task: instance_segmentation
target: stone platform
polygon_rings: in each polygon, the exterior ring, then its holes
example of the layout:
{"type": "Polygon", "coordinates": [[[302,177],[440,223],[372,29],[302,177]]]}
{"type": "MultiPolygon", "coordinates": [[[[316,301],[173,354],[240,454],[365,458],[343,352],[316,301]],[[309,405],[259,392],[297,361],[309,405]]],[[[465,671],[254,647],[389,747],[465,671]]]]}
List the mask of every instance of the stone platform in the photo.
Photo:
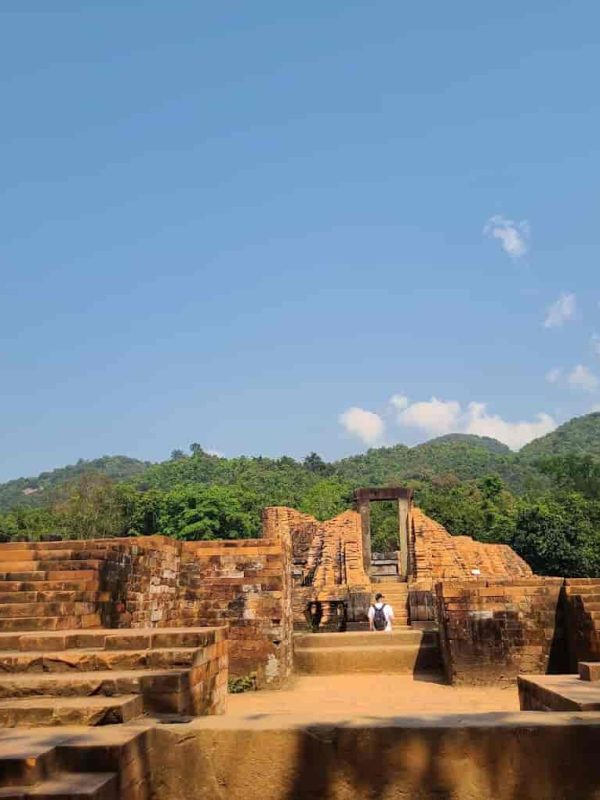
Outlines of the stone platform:
{"type": "Polygon", "coordinates": [[[277,716],[256,713],[243,719],[224,716],[199,719],[186,726],[161,726],[155,730],[154,788],[161,800],[193,800],[204,797],[222,800],[434,800],[561,800],[596,800],[600,795],[600,714],[543,714],[528,712],[476,714],[416,714],[412,716],[375,716],[367,710],[359,716],[348,709],[345,715],[321,715],[317,723],[306,713],[277,716]]]}
{"type": "Polygon", "coordinates": [[[408,673],[424,671],[435,671],[441,669],[437,632],[416,630],[409,627],[399,627],[390,632],[362,632],[295,634],[294,639],[295,668],[298,673],[323,675],[357,673],[408,673]]]}
{"type": "Polygon", "coordinates": [[[548,711],[600,711],[600,663],[586,662],[580,662],[578,675],[531,675],[519,676],[518,683],[520,705],[523,710],[548,711]]]}

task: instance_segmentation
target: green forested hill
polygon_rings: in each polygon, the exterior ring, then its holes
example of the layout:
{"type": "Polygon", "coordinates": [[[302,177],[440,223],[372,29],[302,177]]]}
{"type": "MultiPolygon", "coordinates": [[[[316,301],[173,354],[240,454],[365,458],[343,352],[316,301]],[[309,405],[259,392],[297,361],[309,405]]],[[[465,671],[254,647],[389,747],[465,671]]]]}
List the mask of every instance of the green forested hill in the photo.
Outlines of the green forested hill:
{"type": "Polygon", "coordinates": [[[155,464],[121,456],[108,456],[53,470],[31,478],[20,478],[0,485],[0,512],[17,507],[41,507],[52,501],[53,492],[85,474],[100,473],[117,482],[129,481],[139,490],[170,490],[180,485],[239,485],[277,502],[297,501],[312,486],[323,477],[334,478],[353,487],[450,476],[462,481],[476,479],[487,474],[497,474],[516,493],[543,488],[548,482],[536,468],[536,461],[547,456],[588,455],[600,458],[600,412],[567,421],[555,431],[528,444],[517,454],[495,439],[463,434],[453,434],[439,437],[414,447],[399,445],[371,449],[361,454],[330,463],[308,459],[303,462],[288,458],[243,457],[228,459],[207,454],[196,444],[190,456],[176,450],[170,460],[155,464]]]}
{"type": "MultiPolygon", "coordinates": [[[[352,491],[359,486],[407,483],[415,490],[418,504],[453,534],[466,534],[482,541],[509,543],[541,574],[583,576],[600,575],[600,412],[573,420],[515,454],[495,439],[468,435],[446,435],[414,447],[400,445],[370,449],[365,453],[329,463],[313,452],[301,462],[291,458],[241,457],[228,459],[206,453],[198,444],[190,445],[190,454],[175,449],[168,461],[152,464],[121,456],[108,456],[0,485],[0,540],[161,534],[186,539],[236,538],[259,535],[262,508],[271,505],[293,506],[320,519],[327,519],[352,506],[352,491]]],[[[385,550],[397,544],[397,513],[391,504],[376,504],[372,517],[373,545],[385,550]]]]}
{"type": "Polygon", "coordinates": [[[600,459],[600,411],[579,417],[574,418],[565,423],[552,432],[531,442],[523,447],[519,453],[519,459],[523,462],[531,462],[544,457],[556,456],[577,455],[587,455],[600,459]]]}
{"type": "Polygon", "coordinates": [[[106,476],[115,481],[124,481],[144,471],[150,462],[144,462],[124,456],[116,456],[105,456],[90,461],[81,459],[74,465],[58,468],[48,472],[44,472],[35,477],[15,479],[0,485],[0,510],[8,510],[17,506],[30,507],[44,506],[51,501],[53,492],[85,474],[94,473],[99,473],[106,476]]]}

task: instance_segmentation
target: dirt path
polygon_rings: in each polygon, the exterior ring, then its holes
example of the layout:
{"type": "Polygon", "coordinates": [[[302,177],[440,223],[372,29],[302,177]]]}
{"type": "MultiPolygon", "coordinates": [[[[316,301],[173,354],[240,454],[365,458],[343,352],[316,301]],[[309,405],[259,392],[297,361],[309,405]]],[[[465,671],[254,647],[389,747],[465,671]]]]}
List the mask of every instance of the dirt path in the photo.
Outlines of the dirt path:
{"type": "Polygon", "coordinates": [[[361,674],[344,674],[346,675],[297,677],[290,690],[253,692],[229,696],[227,717],[246,717],[254,715],[308,715],[315,721],[354,716],[384,717],[405,715],[503,712],[519,711],[517,687],[503,689],[492,687],[450,687],[433,678],[426,679],[394,674],[367,675],[361,674]]]}

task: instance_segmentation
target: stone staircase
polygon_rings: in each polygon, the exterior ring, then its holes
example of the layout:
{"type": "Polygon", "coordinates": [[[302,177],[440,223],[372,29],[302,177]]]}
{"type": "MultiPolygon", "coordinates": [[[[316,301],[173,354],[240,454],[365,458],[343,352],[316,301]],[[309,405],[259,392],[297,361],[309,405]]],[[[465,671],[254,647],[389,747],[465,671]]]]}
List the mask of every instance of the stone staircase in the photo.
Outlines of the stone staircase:
{"type": "Polygon", "coordinates": [[[571,666],[574,671],[578,661],[600,661],[600,578],[570,578],[565,581],[565,595],[567,602],[567,631],[569,639],[569,648],[575,661],[571,666]]]}
{"type": "Polygon", "coordinates": [[[394,627],[409,625],[408,602],[408,583],[397,580],[386,580],[371,584],[370,588],[373,599],[377,593],[383,594],[385,602],[391,606],[394,612],[394,627]]]}
{"type": "Polygon", "coordinates": [[[107,728],[75,729],[62,729],[59,735],[56,730],[0,730],[0,797],[4,800],[99,800],[150,800],[149,778],[151,753],[151,738],[149,726],[139,724],[107,728]]]}
{"type": "Polygon", "coordinates": [[[100,592],[100,568],[109,543],[93,542],[93,548],[84,541],[64,542],[15,542],[3,544],[0,550],[0,631],[43,631],[97,628],[101,626],[100,606],[102,602],[110,598],[100,592]]]}
{"type": "Polygon", "coordinates": [[[225,628],[184,628],[178,629],[98,629],[83,631],[47,632],[0,632],[0,727],[31,727],[73,725],[98,726],[124,723],[146,714],[206,715],[223,712],[227,688],[227,641],[225,628]]]}
{"type": "Polygon", "coordinates": [[[375,673],[412,673],[436,671],[440,669],[440,658],[437,632],[416,630],[406,627],[394,627],[393,632],[363,632],[295,634],[294,639],[295,668],[298,673],[305,674],[375,673]]]}

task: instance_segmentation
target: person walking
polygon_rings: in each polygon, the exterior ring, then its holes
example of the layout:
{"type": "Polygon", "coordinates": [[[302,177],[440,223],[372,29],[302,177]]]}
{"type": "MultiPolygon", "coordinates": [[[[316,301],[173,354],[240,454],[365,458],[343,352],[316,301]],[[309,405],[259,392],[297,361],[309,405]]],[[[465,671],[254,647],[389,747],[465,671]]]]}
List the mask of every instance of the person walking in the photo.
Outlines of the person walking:
{"type": "Polygon", "coordinates": [[[377,593],[375,597],[375,603],[370,606],[368,615],[370,631],[380,631],[391,632],[394,615],[392,607],[386,603],[383,594],[377,593]]]}

